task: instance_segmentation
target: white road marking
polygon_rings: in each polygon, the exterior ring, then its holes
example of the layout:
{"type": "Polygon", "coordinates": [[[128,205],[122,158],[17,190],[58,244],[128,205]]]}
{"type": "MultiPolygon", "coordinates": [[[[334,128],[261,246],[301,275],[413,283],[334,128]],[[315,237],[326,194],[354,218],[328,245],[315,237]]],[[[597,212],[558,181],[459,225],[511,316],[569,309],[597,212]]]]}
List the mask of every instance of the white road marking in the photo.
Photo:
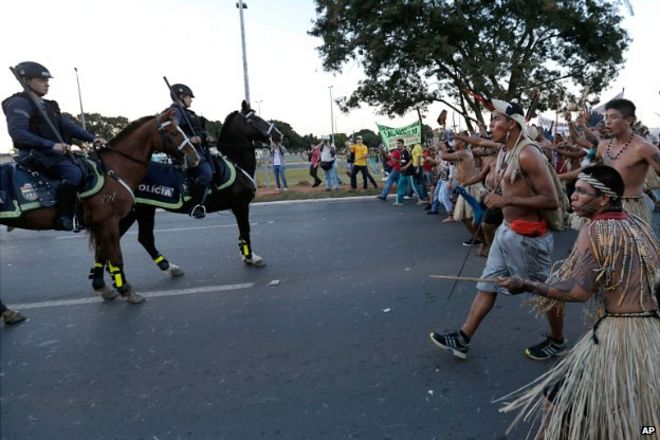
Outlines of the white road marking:
{"type": "MultiPolygon", "coordinates": [[[[257,283],[247,283],[223,285],[216,285],[192,288],[171,290],[167,291],[158,291],[139,293],[146,298],[188,295],[202,293],[212,293],[248,289],[254,287],[257,283]]],[[[11,308],[20,309],[29,309],[64,306],[100,303],[104,301],[98,296],[93,297],[66,300],[58,300],[19,304],[13,304],[11,308]]],[[[120,297],[115,301],[121,301],[120,297]]]]}

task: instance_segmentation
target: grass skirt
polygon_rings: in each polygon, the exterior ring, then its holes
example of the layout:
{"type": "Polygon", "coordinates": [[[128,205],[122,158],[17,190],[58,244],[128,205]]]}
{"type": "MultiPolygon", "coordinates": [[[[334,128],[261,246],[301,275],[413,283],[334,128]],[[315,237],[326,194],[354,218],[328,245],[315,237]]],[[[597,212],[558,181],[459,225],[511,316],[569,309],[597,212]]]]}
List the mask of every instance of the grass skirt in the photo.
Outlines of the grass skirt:
{"type": "Polygon", "coordinates": [[[591,440],[614,439],[639,439],[641,427],[650,425],[660,428],[660,320],[657,316],[627,315],[608,315],[578,341],[573,349],[549,371],[524,387],[496,401],[504,402],[500,412],[519,411],[507,433],[521,420],[533,423],[527,438],[550,440],[569,439],[591,440]],[[551,388],[560,381],[564,381],[553,398],[554,405],[549,405],[543,392],[551,388]],[[532,437],[531,432],[539,424],[538,432],[532,437]],[[594,342],[594,330],[599,343],[594,342]]]}
{"type": "Polygon", "coordinates": [[[622,198],[622,204],[623,208],[628,214],[632,214],[637,216],[644,220],[648,225],[652,225],[652,213],[651,211],[645,202],[643,195],[639,197],[622,198]]]}

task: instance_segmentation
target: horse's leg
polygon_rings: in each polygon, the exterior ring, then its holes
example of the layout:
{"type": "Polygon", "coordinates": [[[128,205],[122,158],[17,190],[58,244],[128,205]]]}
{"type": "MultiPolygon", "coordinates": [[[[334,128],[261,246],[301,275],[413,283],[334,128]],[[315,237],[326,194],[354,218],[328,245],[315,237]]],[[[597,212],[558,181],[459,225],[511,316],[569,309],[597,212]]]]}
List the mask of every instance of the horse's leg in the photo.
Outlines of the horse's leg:
{"type": "Polygon", "coordinates": [[[95,225],[93,233],[99,253],[106,258],[106,263],[114,286],[123,298],[124,296],[130,304],[138,304],[146,301],[143,297],[134,291],[128,282],[124,273],[123,259],[120,246],[120,231],[118,223],[112,220],[108,220],[100,224],[95,225]]]}
{"type": "Polygon", "coordinates": [[[263,259],[263,258],[253,253],[251,248],[250,237],[249,208],[249,203],[242,203],[237,206],[232,207],[232,211],[237,221],[239,229],[239,248],[241,252],[243,262],[248,265],[253,265],[257,267],[262,267],[267,266],[263,259]]]}
{"type": "Polygon", "coordinates": [[[151,206],[136,205],[135,210],[135,219],[137,219],[139,228],[138,239],[139,243],[141,244],[161,270],[169,273],[172,277],[176,277],[184,275],[184,273],[179,266],[168,261],[157,249],[155,245],[154,229],[155,225],[155,216],[156,208],[151,206]]]}
{"type": "MultiPolygon", "coordinates": [[[[119,296],[117,292],[105,284],[104,275],[104,270],[107,264],[107,257],[103,255],[103,251],[97,245],[97,249],[95,251],[95,265],[91,268],[89,277],[92,281],[92,285],[95,292],[100,293],[104,300],[112,300],[119,296]]],[[[122,237],[130,228],[136,219],[135,211],[131,211],[128,215],[121,220],[119,224],[119,236],[122,237]]]]}

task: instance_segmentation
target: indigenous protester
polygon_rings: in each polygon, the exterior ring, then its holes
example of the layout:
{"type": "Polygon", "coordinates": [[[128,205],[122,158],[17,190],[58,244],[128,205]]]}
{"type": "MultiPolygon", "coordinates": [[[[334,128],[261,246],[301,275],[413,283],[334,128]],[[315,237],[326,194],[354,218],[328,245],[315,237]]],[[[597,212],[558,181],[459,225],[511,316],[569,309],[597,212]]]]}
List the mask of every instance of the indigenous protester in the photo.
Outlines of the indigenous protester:
{"type": "Polygon", "coordinates": [[[362,136],[356,136],[356,144],[352,145],[350,149],[354,156],[354,164],[350,176],[352,189],[357,189],[356,177],[358,172],[362,173],[363,183],[363,188],[368,189],[368,180],[371,182],[374,188],[378,188],[376,181],[369,172],[367,163],[368,155],[368,147],[363,142],[362,136]]]}
{"type": "Polygon", "coordinates": [[[212,181],[213,175],[212,161],[210,155],[207,136],[202,120],[194,111],[190,110],[192,101],[195,97],[191,88],[184,84],[174,84],[171,89],[173,102],[171,109],[175,111],[178,124],[189,138],[198,153],[200,160],[197,166],[189,168],[188,172],[194,183],[191,193],[193,204],[190,216],[196,219],[201,219],[205,218],[206,208],[204,204],[212,181]]]}
{"type": "MultiPolygon", "coordinates": [[[[433,343],[439,347],[448,350],[461,359],[466,359],[470,341],[483,320],[494,306],[498,292],[507,293],[490,280],[496,276],[517,275],[541,281],[546,279],[550,269],[550,255],[553,244],[553,237],[542,211],[558,209],[559,201],[546,160],[541,151],[524,138],[526,127],[523,109],[516,103],[493,100],[494,108],[490,124],[493,141],[506,145],[498,152],[497,163],[498,185],[484,198],[487,208],[501,208],[504,222],[497,230],[482,276],[485,280],[477,284],[477,292],[462,328],[449,334],[430,333],[430,337],[433,343]]],[[[563,337],[563,310],[554,307],[546,313],[550,324],[550,334],[542,343],[524,350],[527,356],[536,360],[544,360],[565,354],[566,341],[563,337]]]]}
{"type": "Polygon", "coordinates": [[[637,439],[643,426],[660,426],[660,365],[657,360],[660,349],[660,317],[658,307],[656,272],[660,266],[660,246],[649,225],[636,216],[627,214],[622,208],[624,182],[621,176],[612,166],[596,165],[581,170],[572,199],[572,207],[577,214],[591,220],[581,230],[571,253],[544,283],[518,276],[498,278],[500,285],[514,294],[530,292],[537,296],[539,306],[592,300],[596,313],[594,327],[583,336],[563,360],[530,384],[499,400],[508,400],[500,412],[520,411],[515,421],[542,418],[536,438],[548,440],[571,439],[637,439]]]}
{"type": "Polygon", "coordinates": [[[331,186],[334,191],[338,190],[338,179],[335,162],[336,154],[336,150],[335,146],[329,143],[329,136],[322,136],[322,143],[320,147],[320,166],[324,174],[325,190],[330,191],[331,186]]]}
{"type": "MultiPolygon", "coordinates": [[[[455,161],[456,165],[455,177],[457,184],[457,189],[461,188],[470,196],[477,200],[481,199],[485,191],[483,186],[480,181],[475,182],[469,185],[465,184],[467,180],[473,177],[477,173],[474,157],[466,142],[459,136],[454,139],[454,150],[449,152],[445,146],[440,157],[444,160],[455,161]]],[[[476,234],[478,226],[473,223],[474,214],[473,209],[463,195],[457,198],[453,213],[453,217],[455,221],[464,223],[472,237],[476,234]]],[[[471,238],[462,244],[468,246],[481,244],[481,240],[471,238]]],[[[467,136],[466,132],[461,135],[467,136]]]]}
{"type": "Polygon", "coordinates": [[[66,117],[62,115],[57,101],[43,99],[49,90],[49,79],[53,78],[48,70],[39,63],[27,61],[16,65],[15,70],[28,91],[14,94],[2,102],[2,107],[6,116],[8,131],[13,141],[14,148],[19,151],[17,161],[27,164],[38,163],[38,170],[54,178],[58,178],[62,180],[57,193],[56,219],[54,229],[70,231],[74,229],[73,219],[78,190],[83,178],[82,166],[72,154],[70,145],[72,138],[104,145],[107,141],[79,127],[66,117]]]}
{"type": "Polygon", "coordinates": [[[315,145],[311,145],[310,160],[310,175],[314,180],[313,187],[319,186],[322,182],[318,177],[318,169],[320,162],[320,148],[315,145]]]}
{"type": "Polygon", "coordinates": [[[10,325],[16,324],[24,321],[27,318],[19,312],[8,308],[5,304],[0,301],[0,315],[5,324],[10,325]]]}
{"type": "Polygon", "coordinates": [[[286,148],[281,141],[271,141],[270,149],[270,153],[273,169],[277,191],[278,191],[282,188],[286,191],[288,191],[288,186],[286,178],[286,162],[284,157],[287,152],[286,148]]]}
{"type": "Polygon", "coordinates": [[[389,153],[385,149],[381,152],[387,160],[390,170],[384,186],[383,192],[376,198],[386,201],[389,193],[394,183],[398,182],[400,177],[402,153],[405,149],[403,139],[397,139],[396,144],[396,149],[389,153]]]}
{"type": "MultiPolygon", "coordinates": [[[[606,103],[605,128],[610,138],[602,140],[598,146],[596,160],[613,167],[620,173],[625,185],[625,189],[622,201],[624,210],[631,214],[638,216],[650,225],[652,221],[652,213],[650,207],[645,203],[644,184],[649,168],[660,174],[660,150],[641,136],[634,133],[633,128],[636,118],[635,113],[636,107],[631,101],[624,99],[615,99],[606,103]]],[[[563,175],[564,179],[573,178],[579,174],[581,170],[577,170],[563,175]]]]}

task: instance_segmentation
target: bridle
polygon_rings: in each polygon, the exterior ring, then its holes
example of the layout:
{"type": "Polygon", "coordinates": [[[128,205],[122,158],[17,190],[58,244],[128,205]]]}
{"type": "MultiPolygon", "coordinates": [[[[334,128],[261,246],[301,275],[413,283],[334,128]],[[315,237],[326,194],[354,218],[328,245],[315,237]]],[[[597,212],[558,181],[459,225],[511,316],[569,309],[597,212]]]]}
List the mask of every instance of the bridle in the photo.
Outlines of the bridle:
{"type": "MultiPolygon", "coordinates": [[[[176,123],[176,128],[178,132],[182,135],[183,139],[176,149],[180,153],[177,158],[179,159],[186,154],[182,151],[186,148],[190,148],[190,149],[196,157],[197,160],[199,160],[199,156],[194,146],[186,134],[180,126],[176,123]]],[[[160,121],[160,113],[156,118],[155,122],[162,141],[163,143],[171,141],[165,130],[165,128],[174,123],[172,120],[160,121]]]]}
{"type": "MultiPolygon", "coordinates": [[[[239,113],[246,121],[250,126],[261,133],[264,138],[269,139],[272,132],[278,133],[282,137],[283,135],[277,128],[274,123],[270,123],[267,130],[264,132],[258,127],[254,123],[253,117],[255,114],[255,110],[250,110],[247,114],[239,113]]],[[[262,121],[267,122],[263,118],[262,121]]]]}

